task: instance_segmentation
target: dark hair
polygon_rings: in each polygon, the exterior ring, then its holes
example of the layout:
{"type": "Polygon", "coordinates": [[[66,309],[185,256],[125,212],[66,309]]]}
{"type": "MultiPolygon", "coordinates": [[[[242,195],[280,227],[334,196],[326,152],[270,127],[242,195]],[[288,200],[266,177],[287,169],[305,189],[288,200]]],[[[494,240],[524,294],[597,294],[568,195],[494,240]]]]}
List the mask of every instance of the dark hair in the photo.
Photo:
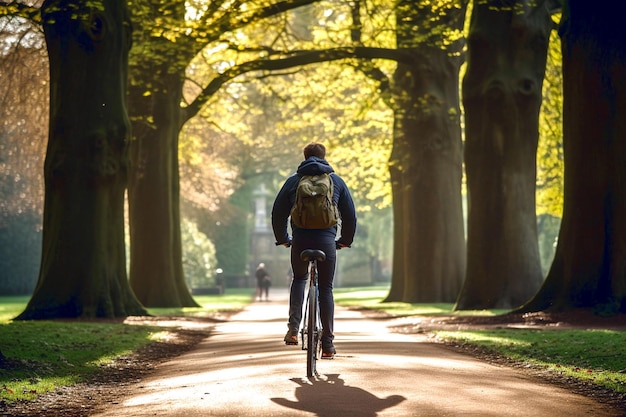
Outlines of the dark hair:
{"type": "Polygon", "coordinates": [[[312,156],[319,157],[317,158],[325,159],[326,149],[324,145],[320,143],[313,142],[305,146],[303,150],[305,160],[312,156]]]}

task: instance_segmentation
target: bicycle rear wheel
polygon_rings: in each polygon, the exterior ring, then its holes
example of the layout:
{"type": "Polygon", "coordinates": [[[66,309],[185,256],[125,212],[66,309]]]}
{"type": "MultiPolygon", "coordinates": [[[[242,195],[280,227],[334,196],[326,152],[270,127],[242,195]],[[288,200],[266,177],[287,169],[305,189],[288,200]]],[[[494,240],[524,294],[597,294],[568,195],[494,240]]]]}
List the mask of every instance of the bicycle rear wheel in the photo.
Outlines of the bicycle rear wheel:
{"type": "Polygon", "coordinates": [[[317,287],[313,286],[310,286],[308,300],[308,314],[307,319],[308,337],[306,338],[307,346],[307,377],[312,377],[317,375],[316,366],[318,351],[319,340],[318,315],[318,298],[317,287]]]}

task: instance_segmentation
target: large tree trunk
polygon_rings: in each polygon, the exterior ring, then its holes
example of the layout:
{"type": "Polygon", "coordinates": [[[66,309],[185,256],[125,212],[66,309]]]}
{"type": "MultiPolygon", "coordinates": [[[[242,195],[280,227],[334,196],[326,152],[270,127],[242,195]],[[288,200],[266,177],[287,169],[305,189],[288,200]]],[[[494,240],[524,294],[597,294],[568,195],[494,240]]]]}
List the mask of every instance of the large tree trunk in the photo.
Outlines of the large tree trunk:
{"type": "Polygon", "coordinates": [[[532,6],[525,1],[516,1],[517,5],[503,8],[503,1],[475,2],[470,25],[467,70],[463,85],[463,92],[466,121],[465,159],[468,190],[468,220],[467,273],[455,309],[484,309],[517,307],[529,299],[541,285],[542,279],[537,233],[535,199],[536,165],[539,113],[549,34],[553,25],[545,1],[532,6]]]}
{"type": "Polygon", "coordinates": [[[394,138],[392,152],[390,156],[389,167],[391,186],[393,201],[393,214],[394,218],[393,235],[393,248],[392,271],[391,286],[388,294],[384,301],[387,302],[395,302],[403,300],[405,282],[408,272],[405,268],[409,265],[411,258],[411,250],[410,241],[406,241],[408,235],[404,230],[407,220],[405,217],[410,211],[405,204],[404,188],[405,186],[402,172],[407,163],[405,159],[409,155],[401,153],[409,147],[401,141],[405,140],[400,129],[395,125],[398,121],[398,118],[394,118],[394,138]]]}
{"type": "MultiPolygon", "coordinates": [[[[180,106],[183,80],[178,74],[168,74],[153,82],[161,87],[145,98],[143,88],[132,87],[130,101],[134,115],[134,140],[131,146],[131,157],[133,162],[129,187],[129,209],[131,244],[130,282],[135,293],[141,302],[148,307],[198,307],[186,285],[182,264],[182,258],[178,153],[178,137],[181,124],[180,106]],[[151,114],[153,119],[151,126],[143,123],[151,114]]],[[[165,71],[156,72],[164,75],[165,71]]]]}
{"type": "Polygon", "coordinates": [[[462,40],[456,38],[447,44],[441,34],[441,27],[462,30],[465,13],[465,2],[451,5],[443,14],[427,3],[406,2],[397,6],[397,32],[398,48],[411,48],[412,62],[399,62],[394,78],[395,127],[391,175],[400,178],[392,181],[394,204],[400,203],[400,217],[393,220],[397,225],[395,231],[401,234],[394,237],[394,251],[402,251],[403,255],[394,257],[394,279],[403,281],[402,302],[454,302],[460,288],[465,270],[465,246],[461,196],[462,152],[458,87],[462,40]]]}
{"type": "Polygon", "coordinates": [[[124,235],[124,195],[127,179],[127,149],[129,124],[125,104],[125,96],[128,50],[130,46],[130,23],[125,1],[90,2],[90,8],[79,2],[52,0],[43,3],[42,16],[50,63],[50,133],[45,165],[44,226],[42,260],[38,284],[28,305],[18,319],[44,319],[70,317],[119,317],[147,314],[131,291],[126,273],[124,235]]]}
{"type": "MultiPolygon", "coordinates": [[[[183,122],[181,108],[182,91],[186,67],[200,46],[183,36],[173,43],[168,37],[153,33],[152,21],[146,17],[145,13],[136,19],[135,41],[138,47],[132,51],[133,57],[131,69],[133,82],[129,91],[129,112],[131,116],[134,139],[131,144],[131,171],[129,185],[129,214],[131,245],[130,283],[139,300],[147,307],[198,307],[185,282],[182,257],[178,152],[178,138],[183,122]]],[[[150,3],[151,12],[155,19],[165,14],[176,22],[184,22],[185,4],[184,0],[172,0],[164,4],[150,3]]]]}
{"type": "Polygon", "coordinates": [[[600,7],[592,1],[570,1],[566,7],[562,29],[564,118],[564,158],[565,172],[564,207],[560,233],[554,261],[543,286],[531,301],[522,308],[526,311],[559,310],[578,308],[594,308],[603,314],[626,313],[626,178],[625,174],[626,146],[626,46],[622,30],[623,17],[611,7],[600,7]]]}

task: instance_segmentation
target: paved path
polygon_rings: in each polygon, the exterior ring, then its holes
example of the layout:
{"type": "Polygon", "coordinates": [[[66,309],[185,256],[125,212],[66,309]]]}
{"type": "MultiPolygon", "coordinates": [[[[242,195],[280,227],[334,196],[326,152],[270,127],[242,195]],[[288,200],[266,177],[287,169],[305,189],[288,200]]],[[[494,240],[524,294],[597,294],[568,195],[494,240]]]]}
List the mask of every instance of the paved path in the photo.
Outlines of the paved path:
{"type": "Polygon", "coordinates": [[[305,353],[298,347],[284,345],[282,341],[286,327],[287,294],[273,288],[272,301],[254,303],[228,321],[217,326],[214,333],[193,350],[159,366],[154,374],[132,387],[127,398],[96,415],[100,417],[139,416],[313,416],[326,417],[423,416],[427,417],[450,416],[524,416],[568,416],[620,416],[616,412],[586,398],[538,381],[512,369],[490,365],[432,343],[424,335],[401,335],[388,332],[389,321],[369,319],[358,313],[338,308],[336,314],[336,345],[338,353],[335,359],[318,362],[319,379],[306,379],[305,353]]]}

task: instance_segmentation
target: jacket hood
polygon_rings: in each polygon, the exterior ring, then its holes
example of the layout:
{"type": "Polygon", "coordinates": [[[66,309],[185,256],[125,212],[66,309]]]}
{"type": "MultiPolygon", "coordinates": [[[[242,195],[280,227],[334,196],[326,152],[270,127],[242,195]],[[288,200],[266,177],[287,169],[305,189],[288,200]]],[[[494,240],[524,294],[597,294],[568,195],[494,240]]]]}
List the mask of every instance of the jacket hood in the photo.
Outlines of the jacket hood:
{"type": "Polygon", "coordinates": [[[324,173],[331,173],[335,171],[326,160],[316,157],[310,157],[302,162],[299,166],[297,170],[297,175],[318,175],[324,173]]]}

